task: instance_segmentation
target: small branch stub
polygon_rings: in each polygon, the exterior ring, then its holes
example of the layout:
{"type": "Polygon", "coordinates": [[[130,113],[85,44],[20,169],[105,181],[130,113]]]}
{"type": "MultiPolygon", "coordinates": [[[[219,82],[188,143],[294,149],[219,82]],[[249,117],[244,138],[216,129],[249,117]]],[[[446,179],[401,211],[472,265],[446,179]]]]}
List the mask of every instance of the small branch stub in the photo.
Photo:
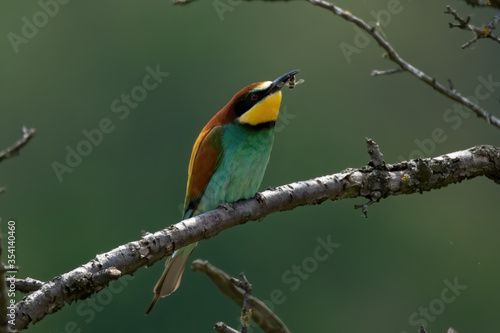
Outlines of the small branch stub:
{"type": "Polygon", "coordinates": [[[42,287],[44,283],[41,281],[27,277],[26,279],[17,279],[17,278],[14,280],[15,288],[18,291],[23,293],[27,293],[32,292],[38,290],[42,287]]]}
{"type": "Polygon", "coordinates": [[[240,332],[230,327],[226,324],[223,322],[219,322],[215,324],[214,329],[215,330],[218,332],[223,333],[240,333],[240,332]]]}
{"type": "Polygon", "coordinates": [[[371,162],[370,163],[375,169],[386,170],[387,168],[380,149],[376,142],[370,138],[366,138],[366,140],[368,152],[371,158],[371,162]]]}
{"type": "Polygon", "coordinates": [[[404,70],[401,66],[397,68],[386,70],[372,70],[371,75],[373,77],[384,75],[389,75],[404,72],[404,70]]]}

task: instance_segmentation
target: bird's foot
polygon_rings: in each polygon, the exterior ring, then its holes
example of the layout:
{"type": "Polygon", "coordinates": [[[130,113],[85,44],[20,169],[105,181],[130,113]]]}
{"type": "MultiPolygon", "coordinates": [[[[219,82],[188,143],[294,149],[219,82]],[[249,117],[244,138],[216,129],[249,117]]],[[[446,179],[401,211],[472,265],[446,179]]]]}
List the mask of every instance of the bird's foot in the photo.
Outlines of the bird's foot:
{"type": "Polygon", "coordinates": [[[231,203],[223,202],[218,205],[218,208],[222,208],[226,210],[228,210],[228,211],[233,209],[233,205],[231,203]]]}
{"type": "Polygon", "coordinates": [[[260,203],[262,203],[266,201],[265,195],[264,197],[260,192],[259,192],[255,194],[254,198],[260,203]]]}

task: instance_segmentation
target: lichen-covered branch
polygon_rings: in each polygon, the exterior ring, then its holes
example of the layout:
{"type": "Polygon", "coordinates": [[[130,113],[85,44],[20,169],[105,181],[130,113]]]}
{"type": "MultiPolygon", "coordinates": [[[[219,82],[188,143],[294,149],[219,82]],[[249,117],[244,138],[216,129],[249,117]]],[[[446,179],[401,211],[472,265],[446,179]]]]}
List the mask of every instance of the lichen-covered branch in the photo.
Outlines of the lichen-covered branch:
{"type": "MultiPolygon", "coordinates": [[[[117,279],[121,276],[121,272],[114,267],[110,266],[104,267],[89,267],[87,263],[87,267],[79,267],[68,273],[56,277],[50,281],[42,285],[39,289],[28,296],[16,305],[15,324],[10,328],[14,331],[25,329],[30,321],[36,322],[44,317],[48,314],[55,312],[64,306],[66,302],[71,303],[79,299],[84,299],[101,290],[105,287],[112,281],[117,279]],[[22,314],[22,319],[17,316],[22,314]]],[[[97,264],[94,259],[93,264],[97,264]]]]}
{"type": "Polygon", "coordinates": [[[16,305],[16,317],[14,329],[21,330],[27,327],[30,322],[38,322],[47,315],[55,312],[78,299],[84,299],[107,286],[109,282],[125,274],[131,274],[143,266],[149,266],[175,250],[194,242],[213,237],[224,230],[251,221],[260,220],[274,212],[290,210],[300,206],[319,204],[325,201],[361,197],[378,200],[396,195],[419,193],[443,187],[476,177],[485,176],[500,185],[500,148],[491,146],[478,146],[433,158],[420,159],[393,164],[386,164],[385,169],[368,166],[356,169],[347,169],[338,173],[285,185],[262,192],[253,199],[243,200],[233,204],[227,204],[214,210],[180,222],[154,234],[146,233],[141,239],[118,247],[106,253],[97,255],[94,259],[69,272],[56,277],[28,296],[16,305]]]}
{"type": "Polygon", "coordinates": [[[15,144],[3,151],[0,151],[0,162],[8,158],[18,155],[21,148],[22,148],[32,139],[35,134],[35,129],[29,129],[25,127],[22,128],[23,135],[15,144]]]}

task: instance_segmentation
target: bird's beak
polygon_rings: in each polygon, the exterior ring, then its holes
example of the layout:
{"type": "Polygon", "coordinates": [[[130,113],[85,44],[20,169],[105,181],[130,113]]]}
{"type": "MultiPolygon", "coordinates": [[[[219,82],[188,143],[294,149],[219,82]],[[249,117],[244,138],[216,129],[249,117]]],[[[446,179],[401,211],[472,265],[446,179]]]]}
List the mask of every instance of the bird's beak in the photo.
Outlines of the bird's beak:
{"type": "Polygon", "coordinates": [[[292,71],[282,75],[273,81],[272,83],[267,90],[268,90],[267,94],[270,95],[281,89],[291,78],[293,76],[299,72],[299,70],[294,70],[292,71]]]}

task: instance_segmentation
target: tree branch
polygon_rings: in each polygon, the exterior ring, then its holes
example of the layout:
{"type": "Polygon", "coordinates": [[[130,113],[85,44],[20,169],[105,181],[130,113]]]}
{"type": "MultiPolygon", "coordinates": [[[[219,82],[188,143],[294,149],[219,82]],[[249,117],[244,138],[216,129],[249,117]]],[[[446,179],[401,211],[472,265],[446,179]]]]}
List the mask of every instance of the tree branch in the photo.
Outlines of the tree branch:
{"type": "Polygon", "coordinates": [[[474,37],[460,47],[463,49],[467,48],[478,40],[482,38],[488,38],[500,43],[500,37],[495,36],[492,32],[496,27],[497,24],[500,19],[500,13],[493,18],[488,25],[482,27],[478,27],[474,25],[470,24],[471,17],[469,16],[465,19],[458,15],[456,11],[448,5],[446,9],[445,13],[453,16],[458,23],[449,23],[449,28],[459,28],[464,30],[468,30],[474,33],[474,37]]]}
{"type": "MultiPolygon", "coordinates": [[[[328,2],[321,0],[306,0],[311,4],[328,10],[346,20],[353,23],[360,28],[365,31],[387,52],[389,59],[397,64],[403,70],[410,73],[445,96],[465,106],[475,112],[478,117],[485,119],[488,123],[493,125],[500,129],[500,119],[494,116],[470,100],[466,98],[456,90],[449,89],[435,79],[425,73],[404,60],[396,51],[389,42],[376,31],[375,27],[371,26],[363,20],[349,12],[328,2]]],[[[376,71],[372,72],[373,76],[384,74],[390,74],[399,72],[399,70],[391,70],[387,71],[376,71]]]]}
{"type": "Polygon", "coordinates": [[[226,332],[247,333],[250,325],[250,319],[252,315],[252,309],[250,306],[250,302],[252,287],[243,272],[239,274],[241,275],[241,281],[233,277],[229,277],[229,282],[237,288],[243,292],[243,297],[241,315],[240,320],[242,327],[240,332],[236,330],[222,322],[216,323],[214,329],[219,332],[226,332]]]}
{"type": "Polygon", "coordinates": [[[3,151],[0,152],[0,162],[8,158],[18,155],[21,148],[22,148],[32,139],[35,134],[35,129],[29,129],[23,126],[22,129],[23,135],[21,139],[20,139],[12,146],[3,151]]]}
{"type": "Polygon", "coordinates": [[[357,169],[347,169],[336,174],[293,183],[264,191],[254,198],[225,205],[214,210],[180,222],[154,234],[146,233],[141,239],[118,247],[106,253],[100,254],[90,261],[69,272],[56,277],[28,296],[16,305],[16,317],[14,329],[21,330],[27,327],[30,322],[36,323],[47,315],[55,312],[76,300],[88,298],[91,294],[101,290],[111,281],[125,274],[131,274],[143,266],[149,266],[175,250],[192,243],[213,237],[223,230],[251,221],[260,220],[271,213],[293,209],[300,206],[319,204],[327,200],[339,200],[349,198],[365,197],[371,200],[375,197],[380,198],[404,194],[421,193],[480,176],[485,176],[500,184],[500,148],[489,146],[477,146],[469,149],[448,154],[433,158],[419,159],[386,166],[388,170],[381,170],[368,166],[357,169]]]}
{"type": "Polygon", "coordinates": [[[474,7],[477,6],[487,7],[488,6],[499,8],[500,8],[500,0],[465,0],[467,4],[474,7]]]}
{"type": "Polygon", "coordinates": [[[273,332],[290,333],[290,332],[284,323],[263,302],[254,296],[248,295],[248,302],[245,307],[245,291],[235,286],[228,274],[204,260],[197,259],[193,261],[192,266],[193,271],[199,271],[205,273],[220,290],[242,308],[242,312],[248,311],[249,307],[252,311],[251,315],[254,320],[261,328],[265,332],[273,332]]]}

